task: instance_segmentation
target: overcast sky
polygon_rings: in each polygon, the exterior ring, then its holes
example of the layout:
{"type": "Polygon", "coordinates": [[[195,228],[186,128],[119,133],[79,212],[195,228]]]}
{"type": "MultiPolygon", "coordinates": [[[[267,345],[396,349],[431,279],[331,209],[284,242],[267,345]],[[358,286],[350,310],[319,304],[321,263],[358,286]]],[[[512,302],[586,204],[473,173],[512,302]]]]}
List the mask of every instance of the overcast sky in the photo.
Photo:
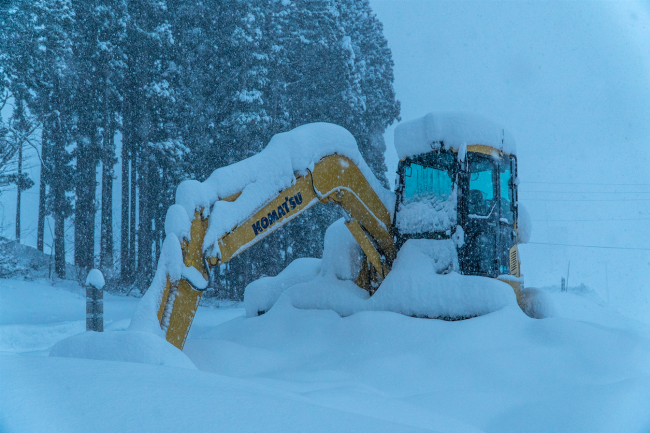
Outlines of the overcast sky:
{"type": "MultiPolygon", "coordinates": [[[[534,2],[370,0],[381,22],[395,63],[395,87],[405,121],[432,111],[469,111],[484,114],[511,130],[518,143],[520,196],[534,219],[533,242],[603,246],[613,248],[588,248],[532,244],[522,247],[527,286],[559,285],[571,262],[570,285],[585,283],[614,306],[650,322],[650,250],[614,248],[650,248],[650,2],[534,2]],[[570,182],[564,184],[536,182],[570,182]]],[[[392,127],[387,132],[389,170],[393,170],[398,160],[392,148],[392,127]]]]}

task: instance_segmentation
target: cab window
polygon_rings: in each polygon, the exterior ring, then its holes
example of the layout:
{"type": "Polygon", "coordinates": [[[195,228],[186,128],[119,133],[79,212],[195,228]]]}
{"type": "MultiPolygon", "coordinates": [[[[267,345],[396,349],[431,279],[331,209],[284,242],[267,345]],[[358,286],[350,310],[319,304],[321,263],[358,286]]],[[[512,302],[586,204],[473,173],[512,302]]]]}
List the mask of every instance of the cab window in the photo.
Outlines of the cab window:
{"type": "Polygon", "coordinates": [[[490,215],[494,207],[494,189],[493,176],[494,164],[489,160],[481,158],[469,162],[469,175],[468,210],[469,216],[473,218],[490,215]]]}
{"type": "MultiPolygon", "coordinates": [[[[500,182],[500,197],[499,201],[500,207],[501,218],[507,220],[508,224],[514,224],[513,205],[512,207],[513,200],[513,196],[511,168],[510,164],[506,163],[501,165],[499,178],[500,182]]],[[[506,158],[503,162],[508,162],[506,158]]]]}
{"type": "Polygon", "coordinates": [[[446,200],[451,193],[452,185],[452,181],[448,172],[431,167],[425,167],[418,164],[412,163],[410,167],[406,169],[403,202],[406,204],[415,201],[419,201],[423,199],[436,199],[440,201],[446,200]]]}
{"type": "Polygon", "coordinates": [[[453,185],[451,170],[454,163],[454,156],[446,154],[436,154],[435,160],[429,164],[425,162],[421,164],[414,162],[410,163],[405,169],[404,178],[403,203],[407,204],[412,202],[425,200],[437,202],[447,200],[451,194],[453,185]]]}

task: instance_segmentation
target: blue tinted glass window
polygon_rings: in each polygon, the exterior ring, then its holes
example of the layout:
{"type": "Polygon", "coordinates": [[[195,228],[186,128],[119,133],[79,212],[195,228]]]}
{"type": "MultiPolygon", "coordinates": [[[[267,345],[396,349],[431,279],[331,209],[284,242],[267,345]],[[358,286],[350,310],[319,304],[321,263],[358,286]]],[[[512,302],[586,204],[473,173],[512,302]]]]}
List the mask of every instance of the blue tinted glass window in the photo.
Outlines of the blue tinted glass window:
{"type": "Polygon", "coordinates": [[[500,189],[501,193],[500,198],[500,204],[501,218],[506,219],[511,225],[514,221],[512,208],[513,194],[510,184],[511,178],[511,171],[509,167],[500,173],[500,189]]]}
{"type": "Polygon", "coordinates": [[[468,205],[468,209],[470,216],[489,216],[494,205],[493,165],[488,160],[478,160],[470,163],[470,175],[468,205]]]}
{"type": "Polygon", "coordinates": [[[434,198],[442,201],[447,199],[451,193],[452,189],[452,181],[449,172],[430,167],[425,167],[418,164],[412,163],[409,168],[407,167],[405,175],[404,191],[403,202],[406,204],[415,201],[426,199],[434,198]]]}

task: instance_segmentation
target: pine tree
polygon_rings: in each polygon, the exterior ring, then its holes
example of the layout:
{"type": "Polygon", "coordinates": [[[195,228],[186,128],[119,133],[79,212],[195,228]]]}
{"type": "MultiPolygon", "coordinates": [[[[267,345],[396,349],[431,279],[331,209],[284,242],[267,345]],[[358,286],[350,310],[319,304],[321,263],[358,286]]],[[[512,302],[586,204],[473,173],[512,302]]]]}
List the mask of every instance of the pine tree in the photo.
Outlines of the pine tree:
{"type": "Polygon", "coordinates": [[[76,75],[81,84],[76,92],[74,106],[78,123],[76,130],[77,144],[75,152],[77,166],[75,176],[76,185],[75,222],[75,264],[86,271],[94,267],[94,252],[96,201],[96,174],[98,163],[102,163],[102,209],[100,221],[100,263],[103,270],[109,273],[112,266],[112,191],[113,167],[116,161],[114,147],[115,118],[119,110],[119,92],[117,86],[121,79],[123,67],[121,44],[125,37],[125,2],[108,1],[100,2],[85,0],[73,0],[76,16],[75,36],[73,45],[76,75]]]}
{"type": "Polygon", "coordinates": [[[25,148],[31,143],[32,135],[36,127],[36,121],[28,111],[26,101],[27,94],[21,89],[15,89],[12,93],[14,97],[14,109],[10,120],[9,127],[10,132],[9,137],[16,152],[16,173],[10,176],[10,178],[16,186],[16,214],[15,231],[16,241],[20,243],[21,237],[21,198],[22,192],[32,187],[34,183],[27,174],[23,172],[23,164],[25,148]]]}
{"type": "Polygon", "coordinates": [[[179,183],[187,169],[183,162],[186,151],[177,122],[179,117],[177,102],[180,98],[178,90],[178,68],[174,61],[175,43],[172,32],[170,11],[165,2],[142,0],[129,3],[125,49],[127,64],[124,81],[123,166],[122,262],[121,271],[124,281],[133,281],[136,264],[138,271],[136,285],[146,287],[151,279],[163,239],[163,225],[166,208],[173,202],[173,188],[179,183]],[[136,205],[138,211],[136,228],[136,205]],[[128,247],[126,241],[128,235],[128,247]]]}
{"type": "Polygon", "coordinates": [[[13,98],[13,108],[8,125],[4,126],[3,136],[6,149],[15,155],[10,158],[13,163],[16,172],[4,175],[3,182],[14,183],[17,189],[16,210],[16,239],[20,243],[21,233],[21,192],[33,186],[33,181],[23,171],[23,156],[25,148],[28,144],[33,146],[32,135],[38,124],[37,120],[30,112],[28,108],[28,101],[32,98],[29,90],[32,77],[30,73],[33,67],[33,58],[28,54],[35,46],[27,37],[30,33],[30,24],[25,13],[20,8],[21,4],[17,2],[11,2],[7,10],[3,10],[0,16],[0,27],[6,29],[0,38],[0,77],[3,100],[2,106],[6,106],[9,97],[13,98]]]}
{"type": "Polygon", "coordinates": [[[350,123],[343,124],[354,134],[362,155],[380,181],[388,188],[385,174],[387,170],[384,159],[385,145],[382,135],[386,127],[395,120],[399,120],[400,103],[395,99],[393,67],[391,53],[383,33],[383,26],[371,9],[368,0],[361,0],[353,2],[338,1],[337,5],[344,34],[343,45],[348,54],[349,82],[348,98],[353,114],[350,123]]]}
{"type": "MultiPolygon", "coordinates": [[[[12,163],[15,157],[16,151],[10,136],[10,128],[4,121],[3,117],[0,115],[0,195],[4,189],[12,183],[11,175],[12,163]]],[[[6,64],[6,53],[0,49],[0,75],[0,111],[4,110],[10,98],[10,93],[7,88],[9,83],[5,68],[1,65],[6,64]]],[[[0,20],[1,25],[3,20],[0,20]]]]}
{"type": "Polygon", "coordinates": [[[77,121],[75,132],[76,147],[73,155],[76,159],[75,181],[74,256],[75,265],[85,273],[94,267],[94,252],[96,181],[96,172],[101,149],[99,128],[101,124],[100,105],[101,85],[99,81],[100,75],[95,62],[97,55],[96,36],[98,25],[94,18],[92,2],[86,1],[73,1],[76,21],[72,46],[75,72],[79,84],[73,96],[73,107],[77,121]]]}
{"type": "Polygon", "coordinates": [[[73,138],[74,118],[71,111],[73,90],[75,82],[73,74],[69,68],[72,54],[72,33],[74,26],[74,12],[69,0],[43,0],[25,1],[16,2],[14,34],[18,40],[16,46],[23,50],[23,54],[17,57],[22,60],[11,64],[16,76],[22,75],[27,87],[33,95],[30,109],[37,117],[42,125],[41,152],[41,188],[39,202],[39,226],[38,241],[42,249],[44,216],[48,213],[47,206],[54,217],[54,240],[55,272],[60,278],[65,278],[65,221],[73,213],[68,194],[73,183],[72,159],[69,146],[73,138]],[[50,185],[50,193],[46,195],[45,184],[50,185]]]}

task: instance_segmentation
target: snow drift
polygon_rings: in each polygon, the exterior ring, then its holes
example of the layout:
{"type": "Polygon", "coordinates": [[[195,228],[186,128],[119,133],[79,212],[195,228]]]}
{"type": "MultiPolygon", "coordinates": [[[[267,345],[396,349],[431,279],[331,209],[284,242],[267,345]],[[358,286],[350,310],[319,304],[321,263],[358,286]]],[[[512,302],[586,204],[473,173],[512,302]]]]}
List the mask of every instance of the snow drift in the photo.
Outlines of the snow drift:
{"type": "Polygon", "coordinates": [[[246,288],[244,303],[248,316],[255,316],[270,309],[276,302],[288,303],[299,309],[333,310],[343,317],[363,311],[390,311],[416,317],[455,319],[478,316],[499,310],[509,305],[516,305],[516,299],[512,288],[504,282],[484,277],[458,275],[458,260],[454,240],[408,240],[399,252],[392,270],[373,297],[353,283],[359,270],[360,258],[359,246],[340,219],[326,231],[324,253],[319,267],[315,260],[310,263],[308,268],[294,262],[276,277],[269,277],[253,282],[246,288]]]}
{"type": "Polygon", "coordinates": [[[54,357],[79,358],[111,361],[132,362],[190,369],[197,369],[184,353],[160,337],[148,332],[127,331],[102,332],[86,332],[69,337],[60,341],[52,347],[49,356],[54,357]]]}

